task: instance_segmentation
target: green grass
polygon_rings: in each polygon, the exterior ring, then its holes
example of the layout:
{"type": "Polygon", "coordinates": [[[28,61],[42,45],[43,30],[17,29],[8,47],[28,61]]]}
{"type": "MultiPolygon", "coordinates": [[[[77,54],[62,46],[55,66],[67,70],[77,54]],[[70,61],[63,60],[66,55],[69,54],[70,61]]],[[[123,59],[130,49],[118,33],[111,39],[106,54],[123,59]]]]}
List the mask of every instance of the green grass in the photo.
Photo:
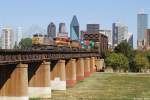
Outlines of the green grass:
{"type": "MultiPolygon", "coordinates": [[[[94,73],[91,77],[87,78],[83,81],[77,83],[77,85],[73,88],[69,88],[65,91],[52,91],[52,98],[47,100],[134,100],[134,98],[147,98],[146,100],[150,100],[150,74],[131,74],[133,73],[128,74],[110,73],[94,73]]],[[[141,99],[143,100],[145,99],[141,99]]]]}

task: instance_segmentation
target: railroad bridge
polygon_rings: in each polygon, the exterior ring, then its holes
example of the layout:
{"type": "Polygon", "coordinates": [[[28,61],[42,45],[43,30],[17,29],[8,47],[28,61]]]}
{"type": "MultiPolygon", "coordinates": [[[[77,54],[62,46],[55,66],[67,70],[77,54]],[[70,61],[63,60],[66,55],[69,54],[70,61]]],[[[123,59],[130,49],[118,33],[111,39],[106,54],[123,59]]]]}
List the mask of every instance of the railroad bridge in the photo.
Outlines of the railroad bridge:
{"type": "Polygon", "coordinates": [[[27,50],[29,51],[21,50],[0,50],[0,100],[27,100],[31,97],[32,98],[50,98],[51,96],[51,90],[66,90],[66,87],[72,87],[78,82],[76,81],[84,80],[85,77],[89,77],[94,71],[96,66],[98,71],[99,70],[101,69],[103,60],[101,58],[100,60],[100,55],[98,51],[96,50],[88,50],[66,51],[68,50],[61,51],[39,50],[27,50]]]}

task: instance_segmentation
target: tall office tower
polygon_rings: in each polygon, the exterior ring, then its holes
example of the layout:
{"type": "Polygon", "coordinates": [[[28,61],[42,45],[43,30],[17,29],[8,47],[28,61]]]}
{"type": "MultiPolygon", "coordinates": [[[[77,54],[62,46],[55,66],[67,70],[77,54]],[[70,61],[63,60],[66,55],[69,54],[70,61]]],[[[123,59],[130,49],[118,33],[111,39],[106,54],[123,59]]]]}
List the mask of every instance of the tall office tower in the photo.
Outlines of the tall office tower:
{"type": "Polygon", "coordinates": [[[6,27],[2,29],[2,49],[13,49],[15,43],[14,38],[14,33],[12,29],[13,28],[7,27],[6,27]]]}
{"type": "Polygon", "coordinates": [[[99,26],[100,28],[99,24],[87,24],[87,33],[90,34],[99,33],[99,29],[100,31],[99,26]]]}
{"type": "Polygon", "coordinates": [[[133,33],[129,32],[128,31],[127,37],[127,41],[132,48],[133,48],[133,33]]]}
{"type": "Polygon", "coordinates": [[[66,28],[65,23],[60,23],[59,26],[59,33],[65,33],[66,32],[66,28]]]}
{"type": "Polygon", "coordinates": [[[100,30],[100,33],[106,35],[108,38],[108,48],[112,48],[112,31],[110,30],[100,30]]]}
{"type": "Polygon", "coordinates": [[[18,46],[19,44],[19,43],[23,37],[23,28],[22,27],[18,27],[16,32],[17,34],[16,35],[16,39],[15,39],[17,43],[18,46]]]}
{"type": "Polygon", "coordinates": [[[52,22],[48,25],[47,29],[47,33],[49,37],[55,38],[56,36],[56,27],[54,23],[52,22]]]}
{"type": "Polygon", "coordinates": [[[125,41],[127,38],[128,31],[128,27],[125,25],[119,22],[115,22],[117,23],[113,23],[112,26],[112,38],[113,48],[123,41],[125,41]]]}
{"type": "Polygon", "coordinates": [[[146,29],[145,32],[144,45],[146,49],[150,50],[150,29],[146,29]]]}
{"type": "Polygon", "coordinates": [[[144,33],[145,29],[149,28],[148,27],[148,14],[145,13],[143,9],[142,11],[137,14],[137,47],[138,49],[142,49],[144,46],[144,33]]]}
{"type": "Polygon", "coordinates": [[[79,40],[79,24],[76,16],[73,16],[73,18],[70,25],[70,34],[71,40],[79,40]]]}
{"type": "Polygon", "coordinates": [[[59,32],[57,33],[57,37],[68,38],[68,32],[66,32],[66,28],[65,23],[60,23],[59,26],[59,32]]]}
{"type": "Polygon", "coordinates": [[[2,31],[3,25],[0,25],[0,50],[2,47],[2,31]]]}

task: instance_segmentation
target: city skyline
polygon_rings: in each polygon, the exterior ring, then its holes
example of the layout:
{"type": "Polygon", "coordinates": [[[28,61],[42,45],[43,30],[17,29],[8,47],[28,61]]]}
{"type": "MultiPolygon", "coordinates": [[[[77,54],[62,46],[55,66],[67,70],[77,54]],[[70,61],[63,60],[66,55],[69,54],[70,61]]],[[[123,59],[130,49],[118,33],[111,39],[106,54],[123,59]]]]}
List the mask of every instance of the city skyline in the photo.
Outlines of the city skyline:
{"type": "Polygon", "coordinates": [[[26,1],[12,0],[14,1],[3,0],[0,5],[2,9],[0,9],[1,14],[0,19],[0,25],[15,27],[21,26],[22,27],[26,30],[33,25],[37,25],[42,26],[42,28],[46,29],[48,24],[53,21],[53,22],[56,23],[57,28],[60,22],[66,22],[67,32],[69,32],[69,26],[73,15],[76,15],[78,18],[81,29],[81,30],[85,30],[86,28],[86,24],[95,23],[96,23],[100,24],[100,28],[103,29],[111,29],[111,24],[117,20],[120,20],[121,22],[126,24],[128,26],[130,33],[131,31],[134,35],[134,45],[136,44],[137,34],[137,21],[136,16],[140,9],[146,9],[146,13],[150,15],[150,8],[149,6],[150,2],[149,0],[145,0],[141,1],[133,0],[132,1],[128,0],[120,1],[122,0],[116,0],[114,3],[114,0],[90,0],[82,1],[78,0],[74,1],[69,0],[57,1],[59,0],[51,1],[46,0],[44,1],[36,1],[34,0],[30,1],[26,1]]]}

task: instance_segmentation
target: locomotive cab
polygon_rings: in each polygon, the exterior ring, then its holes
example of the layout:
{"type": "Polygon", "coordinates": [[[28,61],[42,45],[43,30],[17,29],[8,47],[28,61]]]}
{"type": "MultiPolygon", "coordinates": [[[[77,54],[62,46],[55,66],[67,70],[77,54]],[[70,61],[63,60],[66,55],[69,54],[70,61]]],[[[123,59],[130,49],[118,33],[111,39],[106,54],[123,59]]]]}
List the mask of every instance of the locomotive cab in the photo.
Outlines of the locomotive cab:
{"type": "Polygon", "coordinates": [[[41,34],[37,34],[33,35],[32,41],[32,45],[42,45],[44,41],[44,36],[41,34]]]}

